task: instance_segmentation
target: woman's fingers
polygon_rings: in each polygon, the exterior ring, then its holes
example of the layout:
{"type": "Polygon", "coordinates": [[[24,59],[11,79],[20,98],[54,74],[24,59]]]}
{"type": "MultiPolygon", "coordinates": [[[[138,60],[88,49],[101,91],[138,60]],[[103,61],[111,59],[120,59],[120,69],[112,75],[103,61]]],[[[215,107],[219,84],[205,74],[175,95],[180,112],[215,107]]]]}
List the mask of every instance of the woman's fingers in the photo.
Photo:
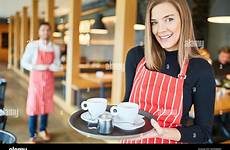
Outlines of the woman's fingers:
{"type": "Polygon", "coordinates": [[[151,119],[151,124],[154,128],[156,130],[157,134],[162,135],[163,133],[163,129],[159,126],[158,122],[153,119],[151,119]]]}
{"type": "Polygon", "coordinates": [[[154,129],[153,129],[146,133],[141,134],[139,137],[134,138],[130,138],[127,140],[136,141],[147,138],[155,138],[160,136],[163,135],[163,128],[160,127],[158,123],[158,122],[153,119],[151,119],[151,121],[150,121],[152,126],[153,126],[154,129]]]}
{"type": "Polygon", "coordinates": [[[143,135],[142,138],[153,138],[158,137],[158,134],[155,129],[152,129],[152,130],[143,135]]]}
{"type": "Polygon", "coordinates": [[[150,130],[149,132],[141,134],[141,135],[135,138],[130,138],[127,140],[136,141],[147,138],[154,138],[159,136],[157,132],[156,133],[155,129],[150,130]]]}

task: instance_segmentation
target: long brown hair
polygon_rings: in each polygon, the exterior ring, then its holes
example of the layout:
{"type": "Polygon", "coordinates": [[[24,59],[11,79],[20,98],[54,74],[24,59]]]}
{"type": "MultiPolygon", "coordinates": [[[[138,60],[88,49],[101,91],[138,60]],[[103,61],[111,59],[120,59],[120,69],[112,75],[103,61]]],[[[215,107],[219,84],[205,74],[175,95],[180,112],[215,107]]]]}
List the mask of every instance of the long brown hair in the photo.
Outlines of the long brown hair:
{"type": "Polygon", "coordinates": [[[193,24],[190,10],[186,0],[149,0],[147,7],[146,15],[146,19],[145,42],[145,58],[148,69],[152,70],[159,71],[162,65],[164,64],[165,60],[165,55],[164,50],[160,45],[156,39],[152,32],[151,17],[151,13],[153,8],[157,5],[161,3],[168,2],[172,4],[177,10],[179,13],[181,21],[181,31],[179,40],[178,45],[179,45],[178,50],[178,61],[181,67],[185,58],[192,59],[190,58],[200,57],[197,46],[198,45],[194,44],[190,47],[191,46],[186,45],[186,42],[193,41],[195,42],[195,38],[194,33],[193,24]]]}

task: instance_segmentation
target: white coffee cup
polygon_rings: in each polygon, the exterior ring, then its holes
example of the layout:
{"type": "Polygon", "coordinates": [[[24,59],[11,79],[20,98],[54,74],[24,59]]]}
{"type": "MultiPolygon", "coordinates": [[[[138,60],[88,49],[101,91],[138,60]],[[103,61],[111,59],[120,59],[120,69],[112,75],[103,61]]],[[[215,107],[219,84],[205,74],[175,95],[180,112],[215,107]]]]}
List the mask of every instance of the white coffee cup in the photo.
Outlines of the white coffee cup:
{"type": "Polygon", "coordinates": [[[88,111],[90,114],[92,118],[92,119],[96,119],[106,111],[107,103],[107,99],[101,98],[90,98],[92,99],[88,99],[88,100],[81,103],[81,108],[84,110],[88,110],[88,111]]]}
{"type": "Polygon", "coordinates": [[[129,102],[124,102],[122,103],[121,103],[116,106],[111,107],[110,112],[113,116],[118,116],[120,121],[124,122],[135,123],[136,120],[138,116],[139,107],[138,104],[129,102]]]}

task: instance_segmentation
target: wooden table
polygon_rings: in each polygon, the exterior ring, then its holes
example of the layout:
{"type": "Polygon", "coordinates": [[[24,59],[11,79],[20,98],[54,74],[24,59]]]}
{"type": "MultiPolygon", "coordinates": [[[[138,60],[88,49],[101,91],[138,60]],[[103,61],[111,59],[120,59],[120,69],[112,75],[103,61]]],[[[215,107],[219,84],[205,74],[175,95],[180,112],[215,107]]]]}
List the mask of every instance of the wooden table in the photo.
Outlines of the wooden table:
{"type": "MultiPolygon", "coordinates": [[[[222,120],[222,118],[223,114],[228,113],[230,112],[230,90],[228,90],[224,89],[224,92],[220,95],[218,91],[222,90],[220,89],[222,88],[217,88],[215,103],[214,113],[215,117],[215,121],[218,125],[218,128],[222,131],[223,135],[227,138],[230,138],[230,133],[227,128],[226,128],[224,124],[226,123],[222,120]]],[[[190,117],[194,118],[194,107],[192,106],[190,113],[190,117]]]]}
{"type": "MultiPolygon", "coordinates": [[[[77,98],[77,104],[78,106],[81,102],[81,91],[89,91],[89,89],[100,89],[99,94],[100,92],[99,97],[104,98],[106,98],[105,92],[106,88],[111,88],[112,86],[112,73],[105,73],[104,76],[100,77],[100,78],[96,76],[96,73],[80,73],[79,77],[77,77],[73,78],[72,88],[74,91],[75,95],[77,98]]],[[[56,75],[56,77],[64,75],[64,72],[57,72],[56,75]]],[[[62,81],[63,86],[64,85],[66,84],[65,81],[62,81]]]]}
{"type": "Polygon", "coordinates": [[[79,77],[77,78],[73,78],[73,81],[72,88],[76,90],[83,89],[98,88],[100,88],[100,85],[96,83],[94,83],[90,81],[84,79],[84,78],[79,77]]]}
{"type": "Polygon", "coordinates": [[[64,80],[66,76],[66,64],[64,64],[63,66],[62,64],[63,70],[56,72],[54,72],[54,77],[56,78],[60,78],[64,80]]]}
{"type": "Polygon", "coordinates": [[[223,115],[221,114],[230,112],[230,90],[225,90],[225,93],[221,96],[216,95],[218,96],[216,96],[215,105],[215,109],[214,114],[217,115],[223,115]]]}
{"type": "Polygon", "coordinates": [[[66,74],[66,72],[64,71],[60,71],[58,72],[54,72],[54,77],[56,78],[60,78],[64,79],[66,74]]]}
{"type": "Polygon", "coordinates": [[[104,76],[100,77],[98,77],[97,78],[96,73],[82,73],[80,74],[80,78],[81,78],[86,80],[97,84],[100,85],[100,97],[105,97],[105,88],[111,88],[112,86],[112,73],[105,73],[104,76]]]}
{"type": "Polygon", "coordinates": [[[105,69],[108,67],[106,65],[96,64],[79,64],[79,68],[82,69],[105,69]]]}
{"type": "Polygon", "coordinates": [[[112,69],[110,64],[79,64],[80,71],[83,72],[91,73],[92,71],[92,73],[98,71],[111,72],[112,70],[112,69]]]}
{"type": "MultiPolygon", "coordinates": [[[[225,90],[225,92],[222,96],[218,96],[218,94],[216,94],[215,102],[214,115],[223,115],[221,114],[230,112],[230,90],[225,90]]],[[[194,118],[194,106],[193,104],[190,112],[190,117],[194,118]]]]}
{"type": "Polygon", "coordinates": [[[221,93],[223,94],[218,94],[218,92],[216,93],[215,110],[214,109],[215,119],[217,121],[214,121],[218,124],[219,128],[223,134],[224,137],[229,139],[230,137],[230,133],[228,129],[226,128],[225,123],[225,119],[222,119],[226,117],[223,115],[230,112],[230,90],[227,90],[223,88],[217,88],[217,91],[223,90],[225,91],[221,93]]]}
{"type": "Polygon", "coordinates": [[[80,73],[80,77],[87,80],[91,81],[95,83],[101,84],[112,83],[112,73],[105,73],[104,76],[100,77],[98,77],[97,78],[96,73],[80,73]]]}
{"type": "MultiPolygon", "coordinates": [[[[89,91],[91,89],[99,89],[100,87],[100,85],[96,83],[94,83],[92,82],[79,77],[75,78],[73,78],[73,82],[71,86],[72,90],[73,88],[74,94],[77,100],[76,105],[79,106],[80,106],[80,105],[82,101],[82,92],[85,91],[89,91]]],[[[62,83],[64,85],[66,85],[66,81],[63,80],[62,83]]]]}

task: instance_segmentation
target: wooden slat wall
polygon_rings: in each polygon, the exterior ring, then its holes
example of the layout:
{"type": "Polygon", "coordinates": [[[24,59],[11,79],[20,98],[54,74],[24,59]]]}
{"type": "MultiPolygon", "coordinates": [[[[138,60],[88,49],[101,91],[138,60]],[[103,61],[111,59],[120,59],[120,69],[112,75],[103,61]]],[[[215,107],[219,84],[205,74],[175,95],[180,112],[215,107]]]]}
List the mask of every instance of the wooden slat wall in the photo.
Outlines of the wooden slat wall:
{"type": "Polygon", "coordinates": [[[137,1],[138,0],[117,0],[116,3],[116,16],[115,37],[114,53],[113,60],[113,77],[112,84],[113,82],[112,89],[112,104],[116,104],[121,102],[122,101],[124,96],[125,82],[125,74],[124,72],[125,60],[128,50],[134,46],[135,31],[133,27],[136,21],[137,1]]]}
{"type": "Polygon", "coordinates": [[[9,31],[9,35],[8,39],[9,37],[8,42],[9,42],[8,47],[9,45],[8,50],[8,68],[10,69],[13,65],[13,54],[14,40],[14,17],[12,16],[10,16],[9,31]]]}
{"type": "MultiPolygon", "coordinates": [[[[20,57],[21,59],[24,52],[26,46],[29,39],[29,26],[28,13],[28,9],[27,7],[23,7],[22,12],[21,27],[21,39],[20,43],[21,41],[20,48],[20,57]]],[[[21,69],[22,72],[23,70],[23,68],[19,68],[21,69]]]]}
{"type": "MultiPolygon", "coordinates": [[[[51,30],[53,34],[55,23],[54,8],[55,6],[55,0],[46,0],[46,10],[45,21],[49,22],[51,26],[51,30]]],[[[51,41],[53,38],[53,36],[51,36],[51,41]]]]}
{"type": "Polygon", "coordinates": [[[38,11],[38,0],[32,0],[32,9],[31,24],[30,22],[31,27],[30,36],[30,40],[37,40],[38,38],[38,28],[39,24],[38,11]]]}
{"type": "Polygon", "coordinates": [[[77,78],[79,75],[79,67],[78,67],[80,63],[80,53],[79,34],[79,30],[81,11],[81,0],[71,0],[71,4],[70,8],[71,8],[69,16],[70,30],[69,28],[70,34],[70,39],[68,43],[67,57],[66,84],[66,102],[70,105],[74,104],[73,103],[73,101],[72,94],[73,96],[72,88],[71,86],[73,82],[73,78],[77,78]]]}
{"type": "Polygon", "coordinates": [[[18,12],[17,11],[14,19],[14,69],[19,69],[20,53],[20,13],[18,12]]]}

